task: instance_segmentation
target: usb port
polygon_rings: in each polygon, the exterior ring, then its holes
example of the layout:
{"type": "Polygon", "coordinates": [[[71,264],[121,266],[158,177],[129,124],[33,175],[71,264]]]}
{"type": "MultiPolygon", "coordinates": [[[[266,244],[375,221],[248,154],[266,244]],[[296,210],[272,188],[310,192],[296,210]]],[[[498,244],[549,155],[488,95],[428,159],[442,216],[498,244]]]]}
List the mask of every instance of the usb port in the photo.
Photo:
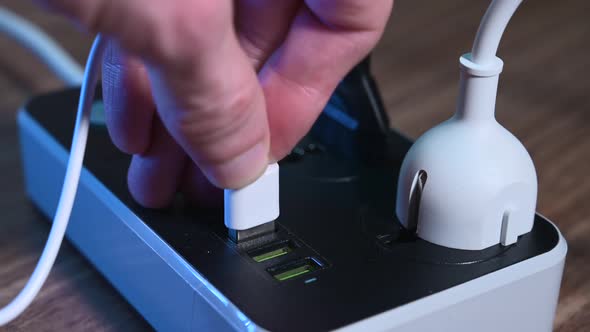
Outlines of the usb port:
{"type": "Polygon", "coordinates": [[[248,255],[255,261],[259,263],[283,256],[293,251],[294,247],[290,240],[283,240],[285,241],[276,242],[254,249],[248,252],[248,255]]]}
{"type": "Polygon", "coordinates": [[[284,281],[292,279],[299,276],[307,274],[320,269],[324,266],[321,262],[316,259],[312,257],[311,258],[307,258],[301,259],[283,264],[278,266],[272,267],[267,270],[276,280],[280,281],[284,281]]]}

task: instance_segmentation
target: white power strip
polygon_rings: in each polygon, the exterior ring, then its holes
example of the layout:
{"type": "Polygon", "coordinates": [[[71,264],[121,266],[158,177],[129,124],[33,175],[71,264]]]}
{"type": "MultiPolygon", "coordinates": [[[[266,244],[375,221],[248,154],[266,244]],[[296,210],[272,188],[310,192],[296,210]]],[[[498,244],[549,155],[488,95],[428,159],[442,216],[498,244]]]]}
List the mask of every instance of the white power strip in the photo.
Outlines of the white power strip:
{"type": "MultiPolygon", "coordinates": [[[[303,303],[324,302],[328,300],[314,297],[301,279],[288,284],[274,284],[273,294],[259,293],[256,297],[235,302],[236,294],[227,291],[230,287],[245,288],[268,282],[260,272],[251,272],[256,278],[245,278],[255,265],[242,266],[229,258],[240,260],[239,254],[228,248],[222,258],[206,260],[212,264],[236,272],[230,282],[214,280],[204,267],[196,265],[189,256],[215,248],[225,248],[226,244],[214,234],[208,235],[219,240],[218,246],[201,246],[193,242],[189,251],[185,252],[162,233],[175,233],[173,228],[159,234],[156,228],[150,227],[150,220],[121,199],[121,192],[112,192],[123,180],[113,186],[104,175],[84,169],[81,176],[79,192],[68,231],[68,238],[76,247],[157,331],[242,331],[275,330],[265,322],[270,317],[292,316],[310,319],[297,310],[285,312],[285,300],[277,300],[281,290],[292,289],[288,294],[303,303]],[[277,303],[262,318],[251,315],[253,302],[273,302],[277,303]]],[[[545,219],[537,216],[536,224],[544,224],[551,235],[545,241],[553,243],[549,251],[444,290],[435,292],[416,300],[341,327],[345,331],[476,331],[480,332],[507,331],[532,332],[551,331],[556,308],[567,248],[567,244],[556,228],[545,219]]],[[[67,150],[46,127],[25,110],[18,115],[27,193],[35,204],[48,216],[53,215],[60,192],[60,179],[64,172],[69,155],[67,150]],[[47,177],[37,176],[42,170],[47,177]]],[[[412,288],[421,283],[424,290],[436,288],[437,281],[423,283],[418,280],[407,284],[392,281],[382,290],[383,294],[406,293],[396,289],[412,288]]],[[[364,304],[354,300],[359,286],[351,282],[348,290],[332,296],[342,302],[364,304]]],[[[318,274],[319,283],[311,287],[331,289],[329,279],[318,274]]],[[[164,225],[180,226],[171,213],[162,215],[164,225]]],[[[322,315],[325,320],[339,315],[326,308],[322,315]]],[[[208,221],[192,215],[194,223],[206,224],[208,221]]],[[[295,214],[292,208],[281,213],[283,217],[295,214]]],[[[352,267],[341,264],[332,268],[344,268],[345,272],[352,267]]],[[[459,266],[449,266],[450,271],[462,271],[459,266]]],[[[520,242],[508,251],[516,250],[525,243],[520,242]]],[[[405,273],[401,266],[396,273],[399,277],[405,273]]],[[[499,261],[508,259],[503,255],[492,260],[499,261]]],[[[327,227],[317,224],[319,233],[327,227]]],[[[357,249],[358,244],[353,241],[350,246],[357,249]]],[[[425,274],[417,279],[430,279],[425,274]]],[[[371,301],[370,296],[365,296],[363,301],[371,301]]],[[[308,209],[313,214],[317,207],[308,209]]],[[[101,151],[89,151],[91,155],[101,151]]],[[[338,222],[352,223],[348,220],[338,222]]]]}

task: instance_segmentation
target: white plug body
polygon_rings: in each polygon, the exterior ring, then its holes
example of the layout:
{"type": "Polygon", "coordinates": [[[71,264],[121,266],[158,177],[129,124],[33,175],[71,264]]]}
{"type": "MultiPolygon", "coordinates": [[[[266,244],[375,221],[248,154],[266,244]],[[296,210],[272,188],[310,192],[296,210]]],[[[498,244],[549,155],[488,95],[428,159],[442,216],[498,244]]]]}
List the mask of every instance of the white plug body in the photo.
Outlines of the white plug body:
{"type": "Polygon", "coordinates": [[[428,131],[417,140],[406,156],[401,169],[398,187],[396,211],[401,222],[407,227],[415,226],[419,237],[436,244],[452,248],[471,250],[480,250],[499,243],[506,245],[516,242],[518,236],[530,231],[533,225],[537,194],[537,180],[535,168],[529,154],[519,140],[495,120],[494,113],[498,77],[502,69],[502,61],[498,58],[483,66],[473,63],[468,54],[461,57],[461,75],[459,100],[456,113],[452,118],[428,131]],[[421,171],[426,172],[425,182],[418,188],[416,178],[421,171]],[[411,203],[411,197],[420,188],[419,202],[411,203]]]}
{"type": "Polygon", "coordinates": [[[246,230],[277,219],[280,213],[279,204],[279,165],[275,163],[268,166],[264,173],[254,182],[242,188],[234,190],[229,188],[224,191],[224,220],[227,228],[235,230],[246,230]]]}

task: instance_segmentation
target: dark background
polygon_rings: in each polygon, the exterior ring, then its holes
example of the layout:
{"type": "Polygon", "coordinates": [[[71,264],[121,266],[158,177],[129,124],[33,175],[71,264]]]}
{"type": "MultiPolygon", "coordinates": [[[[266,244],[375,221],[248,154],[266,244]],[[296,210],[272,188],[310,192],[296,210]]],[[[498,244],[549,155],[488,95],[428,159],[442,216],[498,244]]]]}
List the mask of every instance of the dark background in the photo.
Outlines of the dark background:
{"type": "MultiPolygon", "coordinates": [[[[586,181],[590,163],[590,18],[590,3],[584,0],[531,0],[524,3],[506,31],[499,53],[505,64],[500,83],[497,111],[497,119],[521,139],[533,157],[539,177],[538,211],[556,223],[568,241],[569,250],[555,325],[557,332],[590,330],[590,181],[586,181]]],[[[394,127],[414,138],[451,115],[454,111],[458,77],[458,56],[469,50],[479,22],[489,2],[485,0],[398,0],[389,27],[374,54],[373,69],[394,127]]],[[[26,99],[38,93],[59,89],[63,85],[39,61],[6,37],[0,36],[0,192],[0,304],[8,302],[24,284],[32,271],[47,237],[49,225],[33,208],[24,195],[15,117],[16,112],[26,99]]],[[[150,328],[101,276],[69,245],[65,245],[46,284],[32,306],[5,331],[93,330],[118,331],[144,330],[150,328]]],[[[49,15],[33,6],[29,1],[3,0],[1,4],[38,24],[53,36],[82,63],[90,46],[91,38],[60,17],[49,15]]]]}

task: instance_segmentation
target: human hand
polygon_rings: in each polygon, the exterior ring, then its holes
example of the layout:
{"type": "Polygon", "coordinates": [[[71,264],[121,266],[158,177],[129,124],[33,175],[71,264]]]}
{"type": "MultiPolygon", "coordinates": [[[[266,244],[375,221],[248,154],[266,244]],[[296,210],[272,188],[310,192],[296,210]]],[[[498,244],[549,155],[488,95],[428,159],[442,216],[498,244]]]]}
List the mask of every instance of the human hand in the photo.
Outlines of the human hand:
{"type": "Polygon", "coordinates": [[[114,144],[122,151],[133,155],[128,174],[129,190],[139,203],[148,207],[163,207],[169,204],[177,192],[182,191],[201,201],[211,201],[211,183],[221,188],[239,188],[255,180],[264,170],[267,164],[283,158],[310,128],[339,82],[350,69],[370,52],[382,34],[394,0],[212,0],[131,0],[119,1],[97,0],[38,0],[71,17],[91,31],[101,32],[111,39],[103,65],[103,91],[108,129],[114,144]]]}

